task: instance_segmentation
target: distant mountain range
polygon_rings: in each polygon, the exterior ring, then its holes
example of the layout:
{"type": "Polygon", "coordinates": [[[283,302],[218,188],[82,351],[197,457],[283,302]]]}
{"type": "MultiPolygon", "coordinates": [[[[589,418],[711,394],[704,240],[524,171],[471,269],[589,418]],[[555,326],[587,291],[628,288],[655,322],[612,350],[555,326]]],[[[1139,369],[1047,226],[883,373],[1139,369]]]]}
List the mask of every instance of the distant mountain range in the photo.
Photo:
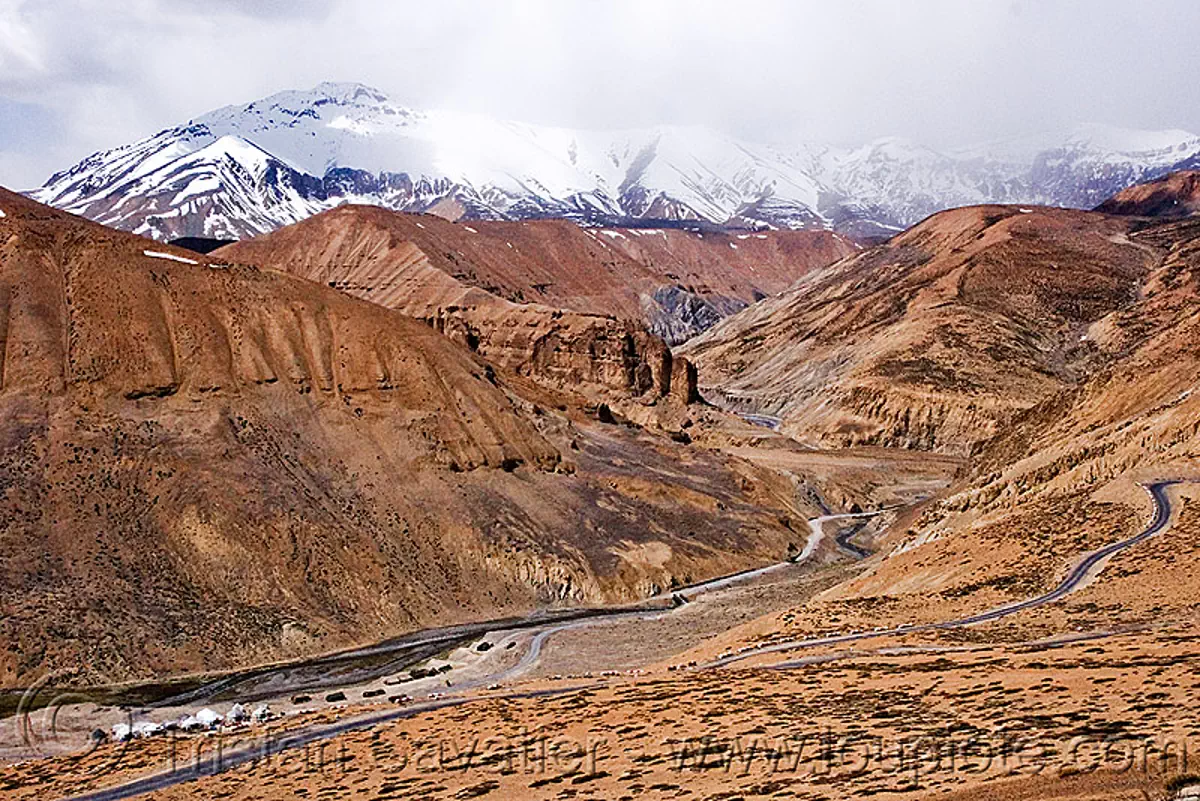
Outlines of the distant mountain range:
{"type": "Polygon", "coordinates": [[[356,83],[324,83],[309,91],[285,91],[245,105],[222,108],[134,143],[97,153],[54,175],[30,197],[112,226],[160,239],[193,236],[240,239],[272,230],[345,202],[368,203],[402,211],[429,212],[453,219],[501,219],[566,218],[587,224],[622,225],[677,223],[732,227],[829,228],[861,236],[890,234],[944,208],[990,202],[1091,208],[1127,186],[1200,164],[1200,137],[1181,130],[1145,132],[1086,125],[1061,134],[1006,140],[944,153],[892,137],[854,148],[807,144],[771,146],[740,141],[697,126],[603,132],[537,126],[448,111],[418,111],[395,104],[381,92],[356,83]]]}

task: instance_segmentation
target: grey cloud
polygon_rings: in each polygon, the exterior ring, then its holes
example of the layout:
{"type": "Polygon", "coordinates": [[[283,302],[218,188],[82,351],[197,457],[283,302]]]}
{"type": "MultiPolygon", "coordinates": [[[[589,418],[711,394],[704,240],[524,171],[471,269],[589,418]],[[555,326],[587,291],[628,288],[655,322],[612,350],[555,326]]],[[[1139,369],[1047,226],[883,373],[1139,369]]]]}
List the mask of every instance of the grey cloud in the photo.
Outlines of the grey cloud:
{"type": "Polygon", "coordinates": [[[5,116],[27,115],[26,128],[53,118],[64,138],[54,149],[1,144],[0,184],[27,187],[96,149],[124,143],[220,106],[326,80],[363,81],[414,107],[451,107],[544,124],[599,128],[631,127],[667,123],[708,125],[748,139],[783,143],[808,140],[854,143],[894,134],[941,148],[1095,121],[1132,127],[1200,129],[1200,85],[1191,34],[1200,22],[1200,4],[1185,0],[1133,5],[1122,0],[950,1],[669,0],[513,0],[506,2],[455,0],[244,0],[68,0],[29,2],[0,0],[0,97],[23,104],[5,116]]]}
{"type": "Polygon", "coordinates": [[[325,19],[336,5],[336,0],[177,0],[178,6],[190,8],[194,13],[205,13],[222,12],[242,16],[266,19],[299,18],[325,19]]]}

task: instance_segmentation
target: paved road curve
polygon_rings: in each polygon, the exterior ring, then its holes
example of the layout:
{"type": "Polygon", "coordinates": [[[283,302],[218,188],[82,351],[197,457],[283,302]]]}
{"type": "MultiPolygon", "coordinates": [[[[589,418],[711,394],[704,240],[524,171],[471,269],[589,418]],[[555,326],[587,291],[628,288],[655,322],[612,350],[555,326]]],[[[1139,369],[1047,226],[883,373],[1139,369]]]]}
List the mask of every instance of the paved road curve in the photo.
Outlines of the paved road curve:
{"type": "Polygon", "coordinates": [[[1031,608],[1055,602],[1077,589],[1079,585],[1100,568],[1110,556],[1135,545],[1159,533],[1167,527],[1171,516],[1170,502],[1166,489],[1180,481],[1163,481],[1142,486],[1149,494],[1155,505],[1155,514],[1148,526],[1137,535],[1111,544],[1089,554],[1073,568],[1058,586],[1046,594],[1013,604],[1000,607],[974,616],[938,625],[941,628],[955,628],[998,619],[1031,608]]]}
{"type": "Polygon", "coordinates": [[[1148,526],[1135,536],[1116,542],[1090,553],[1081,560],[1055,588],[1044,594],[1021,601],[1001,606],[969,617],[930,624],[908,625],[805,640],[793,640],[774,644],[736,654],[705,664],[700,668],[713,668],[767,654],[925,631],[959,628],[1000,619],[1033,608],[1056,602],[1077,589],[1085,580],[1099,572],[1108,558],[1117,553],[1142,542],[1159,533],[1167,527],[1171,514],[1170,500],[1166,491],[1180,480],[1166,480],[1142,485],[1153,501],[1155,513],[1148,526]]]}
{"type": "MultiPolygon", "coordinates": [[[[331,724],[311,727],[274,738],[264,738],[240,749],[224,753],[219,763],[208,762],[146,777],[118,786],[75,797],[74,801],[118,801],[185,783],[259,759],[330,738],[346,732],[364,729],[425,712],[487,699],[506,698],[529,698],[574,693],[596,684],[478,697],[451,697],[381,713],[373,713],[331,724]]],[[[1002,618],[1028,609],[1058,601],[1079,587],[1084,581],[1098,573],[1107,558],[1154,536],[1166,528],[1171,516],[1170,500],[1165,490],[1180,481],[1169,480],[1142,485],[1156,506],[1154,516],[1148,526],[1135,536],[1111,544],[1089,554],[1074,567],[1057,587],[1045,594],[968,617],[939,623],[907,626],[814,639],[784,642],[733,655],[700,667],[714,668],[765,654],[923,631],[957,628],[1002,618]]],[[[548,636],[563,626],[542,632],[542,641],[548,636]]],[[[572,625],[581,625],[584,621],[575,621],[572,625]]]]}

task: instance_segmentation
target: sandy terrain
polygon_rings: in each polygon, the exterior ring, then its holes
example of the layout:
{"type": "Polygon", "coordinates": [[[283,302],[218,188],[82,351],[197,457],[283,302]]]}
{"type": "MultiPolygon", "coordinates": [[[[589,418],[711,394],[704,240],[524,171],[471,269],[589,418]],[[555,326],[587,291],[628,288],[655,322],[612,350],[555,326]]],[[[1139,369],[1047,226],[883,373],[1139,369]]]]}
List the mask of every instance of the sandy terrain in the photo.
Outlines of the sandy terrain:
{"type": "MultiPolygon", "coordinates": [[[[886,797],[922,798],[954,791],[964,798],[1127,798],[1161,797],[1166,778],[1180,771],[1182,748],[1200,736],[1189,711],[1200,698],[1199,650],[1194,622],[1183,628],[1166,628],[1068,644],[979,646],[922,653],[870,653],[782,669],[752,669],[597,679],[600,684],[556,698],[482,701],[344,735],[324,747],[322,764],[311,749],[157,793],[153,797],[287,798],[292,797],[559,798],[564,790],[579,798],[729,798],[733,795],[812,798],[886,797]]],[[[126,779],[162,760],[161,743],[115,756],[111,745],[71,764],[36,762],[0,771],[11,798],[80,791],[126,779]]]]}

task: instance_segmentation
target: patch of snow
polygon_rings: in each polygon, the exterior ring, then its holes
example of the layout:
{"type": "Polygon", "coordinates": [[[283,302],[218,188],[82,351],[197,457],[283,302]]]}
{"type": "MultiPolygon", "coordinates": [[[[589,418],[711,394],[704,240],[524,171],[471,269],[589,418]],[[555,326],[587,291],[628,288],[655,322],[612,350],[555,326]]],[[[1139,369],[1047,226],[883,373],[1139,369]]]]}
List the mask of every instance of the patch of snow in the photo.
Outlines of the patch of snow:
{"type": "Polygon", "coordinates": [[[171,206],[176,206],[193,197],[218,191],[222,185],[219,177],[214,174],[198,175],[191,180],[185,189],[175,195],[171,202],[171,206]]]}
{"type": "Polygon", "coordinates": [[[1,209],[0,210],[0,218],[4,218],[6,216],[5,212],[1,209]]]}
{"type": "Polygon", "coordinates": [[[600,233],[613,239],[619,238],[624,239],[624,235],[618,231],[614,231],[605,229],[600,231],[600,233]]]}
{"type": "Polygon", "coordinates": [[[326,127],[336,130],[341,130],[362,136],[371,136],[374,132],[373,128],[363,121],[352,119],[346,115],[341,115],[328,123],[326,127]]]}
{"type": "Polygon", "coordinates": [[[728,243],[730,248],[734,250],[737,250],[738,248],[736,244],[732,242],[728,243]]]}
{"type": "Polygon", "coordinates": [[[1019,208],[1019,212],[1023,214],[1028,214],[1033,212],[1033,209],[1023,208],[1019,208]]]}
{"type": "Polygon", "coordinates": [[[143,250],[144,255],[149,257],[172,260],[178,262],[194,265],[198,265],[199,262],[191,259],[164,252],[148,250],[143,250]]]}
{"type": "Polygon", "coordinates": [[[478,233],[478,231],[470,226],[464,226],[465,230],[471,233],[476,234],[478,233]]]}

